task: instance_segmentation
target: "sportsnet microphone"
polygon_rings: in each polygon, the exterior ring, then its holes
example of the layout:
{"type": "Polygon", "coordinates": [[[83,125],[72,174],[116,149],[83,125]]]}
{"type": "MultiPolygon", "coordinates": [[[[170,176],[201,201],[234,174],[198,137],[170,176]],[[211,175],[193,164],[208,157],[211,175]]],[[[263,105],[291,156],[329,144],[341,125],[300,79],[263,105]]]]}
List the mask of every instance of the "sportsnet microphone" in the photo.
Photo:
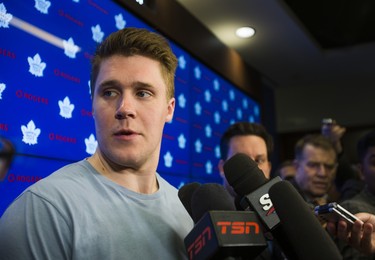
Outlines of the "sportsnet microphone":
{"type": "Polygon", "coordinates": [[[276,183],[281,181],[281,177],[276,177],[270,180],[266,179],[263,173],[259,168],[256,162],[254,161],[247,155],[242,153],[238,153],[225,162],[224,167],[224,173],[228,182],[233,188],[237,194],[243,197],[240,201],[240,205],[243,210],[251,209],[256,211],[259,217],[267,229],[268,230],[272,230],[278,225],[280,221],[275,211],[274,213],[274,208],[268,194],[269,188],[276,183]]]}
{"type": "Polygon", "coordinates": [[[235,259],[232,257],[243,257],[247,259],[252,259],[262,252],[267,246],[265,239],[260,229],[256,215],[252,212],[244,212],[235,211],[235,207],[232,198],[222,186],[218,184],[210,183],[212,184],[204,184],[198,187],[192,185],[184,190],[195,190],[192,194],[191,198],[179,195],[180,199],[185,199],[181,202],[185,205],[190,201],[192,215],[195,225],[191,232],[187,235],[184,241],[187,251],[189,259],[199,260],[216,259],[235,259]]]}
{"type": "MultiPolygon", "coordinates": [[[[323,230],[320,224],[316,225],[316,218],[315,222],[307,221],[312,217],[315,218],[311,210],[308,212],[304,211],[299,220],[294,219],[290,222],[288,214],[293,214],[294,211],[299,211],[301,207],[308,207],[304,201],[296,206],[291,205],[292,209],[289,208],[290,213],[288,211],[280,213],[273,205],[269,195],[269,190],[274,186],[286,182],[277,177],[268,181],[265,177],[263,173],[258,167],[257,163],[253,161],[250,157],[244,154],[236,154],[227,161],[224,165],[224,171],[227,181],[234,189],[238,195],[242,196],[241,205],[244,209],[250,208],[257,213],[267,231],[269,231],[275,239],[288,259],[306,259],[306,255],[300,256],[301,251],[297,242],[301,240],[302,236],[308,237],[310,233],[301,233],[300,230],[291,228],[295,221],[302,225],[311,225],[313,228],[323,230]],[[298,241],[293,241],[297,238],[290,234],[294,232],[299,234],[298,241]],[[280,221],[280,214],[282,214],[283,219],[280,221]]],[[[320,233],[314,237],[319,241],[311,241],[307,242],[304,240],[305,248],[305,254],[314,249],[306,250],[312,244],[319,244],[319,252],[327,259],[340,259],[340,255],[337,250],[332,250],[331,243],[324,244],[319,242],[330,239],[327,233],[320,233]]],[[[288,197],[283,197],[286,203],[291,203],[295,194],[286,196],[288,197]]],[[[299,197],[301,196],[295,191],[299,197]]],[[[319,257],[315,259],[323,259],[319,257]]]]}

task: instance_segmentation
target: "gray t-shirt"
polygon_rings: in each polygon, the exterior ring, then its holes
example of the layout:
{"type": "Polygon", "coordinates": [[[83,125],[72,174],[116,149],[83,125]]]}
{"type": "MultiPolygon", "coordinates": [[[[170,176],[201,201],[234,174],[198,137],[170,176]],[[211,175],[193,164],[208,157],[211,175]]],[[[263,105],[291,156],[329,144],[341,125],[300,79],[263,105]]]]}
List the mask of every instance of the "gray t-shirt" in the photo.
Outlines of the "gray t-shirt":
{"type": "Polygon", "coordinates": [[[183,240],[193,227],[193,222],[189,215],[178,198],[177,190],[158,175],[159,189],[156,193],[148,195],[135,193],[111,181],[97,172],[86,160],[65,166],[44,179],[31,186],[12,203],[0,219],[0,259],[4,260],[33,259],[75,259],[79,260],[128,259],[183,259],[187,258],[183,240]]]}

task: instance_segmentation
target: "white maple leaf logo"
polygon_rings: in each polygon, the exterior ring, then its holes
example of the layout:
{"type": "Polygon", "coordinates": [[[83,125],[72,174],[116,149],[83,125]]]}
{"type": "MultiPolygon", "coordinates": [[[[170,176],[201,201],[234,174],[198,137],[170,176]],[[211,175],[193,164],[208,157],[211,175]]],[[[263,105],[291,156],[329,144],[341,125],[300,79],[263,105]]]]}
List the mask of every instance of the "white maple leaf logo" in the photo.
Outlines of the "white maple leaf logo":
{"type": "Polygon", "coordinates": [[[33,58],[29,57],[27,58],[29,65],[29,72],[33,75],[37,77],[43,77],[43,72],[46,67],[46,63],[42,62],[40,55],[38,53],[36,54],[35,54],[33,58]]]}
{"type": "Polygon", "coordinates": [[[72,118],[72,113],[75,107],[74,104],[71,104],[70,101],[69,97],[65,97],[63,101],[59,100],[58,103],[60,110],[60,116],[61,116],[68,119],[68,118],[72,118]]]}
{"type": "Polygon", "coordinates": [[[32,145],[34,145],[38,143],[37,141],[39,134],[40,136],[41,130],[38,128],[36,128],[35,124],[32,119],[31,119],[27,125],[27,127],[23,125],[22,124],[21,129],[23,136],[23,137],[22,141],[27,144],[32,145]]]}
{"type": "Polygon", "coordinates": [[[2,3],[0,3],[0,29],[1,27],[5,28],[9,28],[9,23],[12,18],[13,18],[12,14],[7,13],[7,11],[5,5],[2,3]]]}

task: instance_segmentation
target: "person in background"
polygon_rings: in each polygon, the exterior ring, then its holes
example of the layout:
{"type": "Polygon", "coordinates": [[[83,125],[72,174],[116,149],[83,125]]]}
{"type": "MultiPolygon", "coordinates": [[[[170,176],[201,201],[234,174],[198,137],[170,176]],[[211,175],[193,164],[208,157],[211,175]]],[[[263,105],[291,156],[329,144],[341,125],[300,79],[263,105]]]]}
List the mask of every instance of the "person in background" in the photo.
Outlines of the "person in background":
{"type": "Polygon", "coordinates": [[[331,198],[336,201],[341,201],[352,197],[360,192],[364,188],[364,183],[362,177],[360,173],[355,166],[350,163],[345,152],[342,142],[343,137],[346,132],[346,128],[340,125],[334,119],[328,118],[322,119],[321,131],[322,135],[329,139],[332,143],[336,151],[338,159],[338,165],[334,182],[334,184],[329,192],[331,198]]]}
{"type": "Polygon", "coordinates": [[[6,176],[9,168],[13,159],[15,151],[15,149],[11,141],[3,137],[0,137],[0,181],[4,179],[6,176]]]}
{"type": "MultiPolygon", "coordinates": [[[[355,213],[366,212],[370,214],[375,214],[375,129],[366,134],[358,141],[357,146],[357,152],[359,160],[359,168],[361,171],[366,185],[360,193],[349,199],[341,202],[340,205],[352,213],[357,214],[355,213]]],[[[351,246],[341,242],[338,245],[345,259],[375,259],[375,254],[368,256],[364,256],[360,255],[358,251],[354,250],[351,246]]]]}
{"type": "Polygon", "coordinates": [[[221,159],[218,165],[221,178],[222,177],[224,186],[233,197],[236,197],[236,193],[227,181],[224,172],[224,162],[237,153],[243,153],[247,155],[257,163],[259,168],[261,169],[267,179],[270,179],[271,167],[270,157],[273,151],[273,142],[272,137],[261,124],[246,122],[237,122],[228,127],[228,128],[221,137],[220,144],[221,159]]]}
{"type": "Polygon", "coordinates": [[[281,179],[286,180],[290,180],[294,178],[296,174],[296,169],[295,164],[293,160],[285,160],[278,166],[275,172],[275,175],[280,177],[281,179]]]}
{"type": "Polygon", "coordinates": [[[144,29],[126,28],[110,35],[99,45],[93,58],[91,79],[92,107],[98,145],[95,153],[90,157],[63,167],[27,189],[11,204],[0,219],[0,259],[169,259],[188,259],[183,240],[193,227],[193,221],[177,196],[177,189],[172,186],[156,172],[159,159],[163,129],[166,122],[171,121],[175,109],[174,86],[174,79],[177,61],[167,41],[159,35],[144,29]]]}
{"type": "Polygon", "coordinates": [[[337,166],[337,158],[336,151],[330,140],[320,134],[308,134],[303,137],[296,143],[295,150],[295,156],[296,174],[294,179],[290,181],[295,187],[306,201],[311,204],[312,207],[324,204],[330,201],[328,194],[333,184],[335,178],[337,166]]]}

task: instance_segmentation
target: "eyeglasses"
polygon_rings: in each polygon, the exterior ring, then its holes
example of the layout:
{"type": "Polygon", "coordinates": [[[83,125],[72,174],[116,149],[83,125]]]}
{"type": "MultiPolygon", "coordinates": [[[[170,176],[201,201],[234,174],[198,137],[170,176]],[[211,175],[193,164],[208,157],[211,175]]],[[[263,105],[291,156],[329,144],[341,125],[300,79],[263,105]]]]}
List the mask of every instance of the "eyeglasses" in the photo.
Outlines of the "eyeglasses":
{"type": "Polygon", "coordinates": [[[13,144],[8,140],[4,138],[0,137],[0,179],[1,181],[5,177],[13,158],[15,151],[13,144]]]}
{"type": "Polygon", "coordinates": [[[319,169],[323,166],[325,170],[329,172],[334,170],[336,168],[337,164],[338,163],[330,164],[318,162],[308,161],[307,163],[306,161],[306,166],[309,168],[318,170],[319,169]]]}

